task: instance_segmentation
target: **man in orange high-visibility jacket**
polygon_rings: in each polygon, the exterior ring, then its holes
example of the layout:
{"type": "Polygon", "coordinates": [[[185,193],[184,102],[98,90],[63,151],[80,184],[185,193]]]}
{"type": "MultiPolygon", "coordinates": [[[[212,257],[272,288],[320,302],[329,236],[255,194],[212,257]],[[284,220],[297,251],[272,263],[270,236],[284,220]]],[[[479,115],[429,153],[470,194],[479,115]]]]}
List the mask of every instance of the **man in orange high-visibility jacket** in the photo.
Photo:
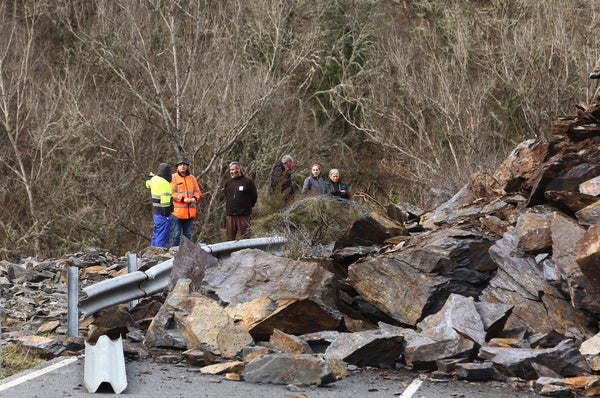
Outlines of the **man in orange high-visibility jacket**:
{"type": "Polygon", "coordinates": [[[196,206],[202,194],[196,177],[192,175],[189,170],[189,163],[186,157],[181,155],[178,160],[176,167],[176,172],[172,175],[171,182],[174,210],[171,217],[171,221],[173,226],[173,232],[171,244],[172,247],[179,246],[181,234],[191,240],[193,224],[196,214],[196,206]]]}

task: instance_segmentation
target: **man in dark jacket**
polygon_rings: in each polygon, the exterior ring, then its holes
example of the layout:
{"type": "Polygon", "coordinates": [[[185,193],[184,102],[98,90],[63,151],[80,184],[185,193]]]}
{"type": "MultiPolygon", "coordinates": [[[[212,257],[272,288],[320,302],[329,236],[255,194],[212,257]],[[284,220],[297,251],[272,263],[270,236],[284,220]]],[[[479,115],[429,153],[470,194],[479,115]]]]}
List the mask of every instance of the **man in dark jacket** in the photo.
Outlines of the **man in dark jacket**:
{"type": "Polygon", "coordinates": [[[279,163],[276,164],[273,168],[271,176],[271,190],[273,194],[281,194],[284,200],[287,201],[294,197],[294,188],[291,176],[294,163],[293,159],[291,155],[284,155],[279,163]]]}
{"type": "Polygon", "coordinates": [[[224,190],[226,201],[226,240],[230,241],[235,239],[239,232],[241,240],[249,236],[249,229],[251,222],[251,215],[252,209],[256,203],[258,196],[256,186],[252,179],[243,175],[241,167],[238,162],[231,162],[229,166],[229,171],[231,179],[226,182],[224,190]]]}

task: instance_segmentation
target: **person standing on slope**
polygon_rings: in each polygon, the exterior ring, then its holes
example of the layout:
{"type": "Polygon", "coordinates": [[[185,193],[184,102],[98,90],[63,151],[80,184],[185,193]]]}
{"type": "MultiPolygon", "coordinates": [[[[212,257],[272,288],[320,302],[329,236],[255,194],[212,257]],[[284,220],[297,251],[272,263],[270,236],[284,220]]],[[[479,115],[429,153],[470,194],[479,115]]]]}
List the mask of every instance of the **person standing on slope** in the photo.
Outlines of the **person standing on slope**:
{"type": "Polygon", "coordinates": [[[186,237],[191,240],[192,235],[193,223],[196,217],[197,210],[196,207],[202,195],[198,182],[195,176],[191,175],[189,168],[189,162],[185,156],[181,155],[178,160],[176,167],[176,172],[172,174],[171,182],[174,210],[171,216],[171,220],[173,227],[173,234],[171,244],[172,248],[180,245],[180,238],[182,234],[186,237]]]}
{"type": "Polygon", "coordinates": [[[320,176],[320,166],[317,164],[313,164],[311,170],[311,175],[307,177],[304,181],[302,192],[304,194],[326,194],[326,184],[324,180],[320,176]]]}
{"type": "Polygon", "coordinates": [[[249,236],[252,209],[256,203],[258,196],[256,186],[252,179],[243,175],[241,167],[238,162],[230,162],[229,167],[230,178],[226,183],[224,189],[226,204],[226,239],[229,241],[235,240],[239,232],[241,240],[249,236]]]}
{"type": "Polygon", "coordinates": [[[157,174],[151,173],[145,184],[146,188],[150,189],[152,200],[152,209],[154,226],[151,241],[151,246],[157,247],[168,248],[171,224],[170,220],[170,216],[173,209],[172,193],[170,183],[172,177],[170,164],[160,162],[157,174]]]}
{"type": "Polygon", "coordinates": [[[279,163],[278,163],[273,167],[271,175],[271,193],[277,195],[281,195],[284,201],[286,202],[293,198],[294,194],[294,188],[291,177],[294,165],[294,161],[291,155],[284,155],[279,163]]]}
{"type": "Polygon", "coordinates": [[[329,173],[329,180],[326,184],[326,193],[330,195],[345,199],[350,199],[351,195],[350,191],[347,185],[342,181],[340,177],[340,173],[338,169],[331,169],[329,173]]]}

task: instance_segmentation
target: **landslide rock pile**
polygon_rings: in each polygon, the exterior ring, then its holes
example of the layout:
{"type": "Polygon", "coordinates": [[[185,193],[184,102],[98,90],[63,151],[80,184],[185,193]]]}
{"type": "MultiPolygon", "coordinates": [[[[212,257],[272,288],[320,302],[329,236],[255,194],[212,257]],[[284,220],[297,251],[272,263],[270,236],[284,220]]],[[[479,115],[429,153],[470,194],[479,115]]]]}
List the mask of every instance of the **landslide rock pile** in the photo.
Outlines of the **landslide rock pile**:
{"type": "MultiPolygon", "coordinates": [[[[408,368],[432,372],[437,377],[455,377],[471,380],[506,379],[528,381],[541,395],[560,395],[583,389],[588,396],[600,395],[600,336],[598,332],[600,309],[600,106],[580,104],[577,116],[556,119],[547,140],[529,140],[519,144],[494,173],[473,175],[472,181],[447,202],[428,213],[404,203],[389,205],[386,214],[371,212],[357,219],[327,256],[296,261],[250,248],[218,261],[186,239],[175,255],[171,282],[163,294],[146,298],[130,310],[125,304],[80,320],[81,333],[92,342],[101,335],[125,336],[128,357],[170,361],[184,361],[208,373],[222,374],[249,382],[322,385],[333,382],[353,367],[408,368]]],[[[73,340],[64,338],[66,313],[65,277],[67,265],[79,265],[83,285],[126,272],[126,261],[93,250],[63,259],[38,262],[32,259],[0,263],[3,340],[34,347],[53,356],[80,351],[73,340]],[[42,342],[31,337],[34,333],[56,334],[42,342]]],[[[139,259],[138,270],[156,264],[163,254],[147,252],[139,259]]]]}

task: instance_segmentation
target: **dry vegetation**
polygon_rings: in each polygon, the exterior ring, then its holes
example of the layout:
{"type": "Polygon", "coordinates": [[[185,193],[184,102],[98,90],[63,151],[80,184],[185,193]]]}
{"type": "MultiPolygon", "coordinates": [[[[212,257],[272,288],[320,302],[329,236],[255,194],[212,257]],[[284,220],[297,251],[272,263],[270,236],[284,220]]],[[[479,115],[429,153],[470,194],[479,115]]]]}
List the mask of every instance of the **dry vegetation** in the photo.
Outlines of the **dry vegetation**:
{"type": "Polygon", "coordinates": [[[22,371],[39,365],[45,361],[45,359],[37,357],[28,352],[23,352],[22,349],[15,345],[3,347],[0,351],[1,356],[0,365],[0,380],[13,375],[22,371]]]}
{"type": "Polygon", "coordinates": [[[297,163],[296,184],[300,184],[314,161],[321,163],[323,171],[338,167],[355,194],[354,200],[377,207],[392,201],[407,201],[427,208],[443,200],[468,181],[471,172],[492,170],[516,143],[530,137],[542,138],[551,119],[573,112],[573,104],[590,98],[595,88],[586,77],[598,54],[600,2],[557,0],[549,3],[532,0],[447,1],[441,0],[392,1],[342,0],[52,0],[7,0],[0,3],[0,168],[4,182],[0,186],[0,258],[17,254],[51,256],[93,245],[118,253],[147,247],[151,230],[149,196],[143,186],[143,177],[161,161],[172,162],[183,148],[205,192],[193,235],[206,243],[222,240],[223,190],[229,160],[239,160],[262,191],[257,216],[270,215],[278,209],[266,200],[270,168],[284,152],[293,154],[297,163]]]}

